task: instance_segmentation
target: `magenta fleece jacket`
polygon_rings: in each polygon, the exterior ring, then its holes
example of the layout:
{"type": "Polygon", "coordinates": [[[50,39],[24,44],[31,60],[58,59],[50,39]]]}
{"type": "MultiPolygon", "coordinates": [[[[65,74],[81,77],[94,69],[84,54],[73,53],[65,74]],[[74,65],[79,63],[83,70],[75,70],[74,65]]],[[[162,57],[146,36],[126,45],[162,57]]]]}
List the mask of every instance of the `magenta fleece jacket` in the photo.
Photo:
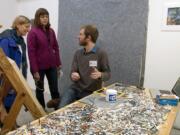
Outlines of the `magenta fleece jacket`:
{"type": "Polygon", "coordinates": [[[33,27],[28,34],[27,39],[28,49],[28,53],[30,64],[31,72],[34,73],[39,71],[40,70],[48,69],[51,68],[61,66],[61,61],[59,53],[59,48],[58,43],[56,38],[55,33],[52,28],[49,28],[49,30],[45,31],[41,28],[37,27],[33,27]]]}

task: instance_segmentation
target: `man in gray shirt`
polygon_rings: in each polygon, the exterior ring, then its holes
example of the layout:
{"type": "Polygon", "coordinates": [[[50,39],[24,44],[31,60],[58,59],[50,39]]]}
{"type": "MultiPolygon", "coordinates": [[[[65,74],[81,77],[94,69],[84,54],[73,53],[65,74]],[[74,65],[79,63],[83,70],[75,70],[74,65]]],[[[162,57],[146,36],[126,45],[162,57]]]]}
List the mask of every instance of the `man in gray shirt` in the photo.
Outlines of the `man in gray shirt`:
{"type": "Polygon", "coordinates": [[[102,82],[105,81],[109,80],[110,76],[110,70],[107,53],[102,49],[100,48],[95,44],[98,37],[99,33],[95,25],[86,25],[82,27],[81,26],[80,32],[78,37],[79,39],[79,43],[83,48],[76,51],[73,59],[70,78],[73,82],[73,83],[68,90],[64,92],[64,94],[61,99],[60,106],[58,107],[62,107],[74,101],[82,98],[89,95],[90,94],[94,91],[100,89],[102,86],[102,82]]]}

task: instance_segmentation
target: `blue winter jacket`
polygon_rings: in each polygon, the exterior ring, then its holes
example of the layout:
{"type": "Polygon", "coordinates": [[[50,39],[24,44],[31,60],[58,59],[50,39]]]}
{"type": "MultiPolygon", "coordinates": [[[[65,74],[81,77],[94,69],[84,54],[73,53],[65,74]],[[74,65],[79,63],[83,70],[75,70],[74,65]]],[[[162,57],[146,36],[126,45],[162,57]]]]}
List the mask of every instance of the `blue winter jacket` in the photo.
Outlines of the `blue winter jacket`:
{"type": "MultiPolygon", "coordinates": [[[[19,68],[20,68],[22,64],[22,68],[24,69],[22,69],[24,77],[26,78],[27,72],[27,68],[26,51],[26,46],[22,37],[17,35],[16,30],[12,30],[14,29],[10,30],[6,30],[0,34],[0,49],[1,47],[6,55],[7,56],[15,61],[19,68]],[[20,48],[21,46],[22,51],[22,55],[21,53],[20,48]]],[[[10,90],[10,91],[6,97],[5,97],[4,101],[4,105],[7,110],[8,112],[13,103],[15,99],[16,95],[14,91],[12,90],[10,90]]]]}
{"type": "Polygon", "coordinates": [[[0,36],[0,49],[1,47],[6,55],[7,56],[15,61],[19,68],[20,68],[20,67],[22,56],[19,48],[15,41],[11,38],[1,38],[0,36]]]}

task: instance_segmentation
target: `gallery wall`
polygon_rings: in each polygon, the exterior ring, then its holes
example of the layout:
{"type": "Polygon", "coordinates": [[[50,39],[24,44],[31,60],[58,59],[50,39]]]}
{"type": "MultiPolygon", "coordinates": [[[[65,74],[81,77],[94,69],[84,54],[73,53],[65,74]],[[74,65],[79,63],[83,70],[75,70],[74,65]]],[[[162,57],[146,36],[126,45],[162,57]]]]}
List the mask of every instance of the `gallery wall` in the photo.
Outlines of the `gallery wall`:
{"type": "Polygon", "coordinates": [[[136,85],[140,86],[143,81],[144,70],[144,62],[146,46],[146,32],[148,9],[148,0],[138,0],[134,1],[130,0],[99,0],[93,1],[81,0],[75,1],[77,0],[60,0],[59,5],[59,42],[61,46],[61,51],[63,63],[64,78],[62,80],[62,89],[66,88],[70,83],[69,74],[73,55],[76,49],[80,48],[79,47],[77,36],[78,36],[80,27],[86,24],[94,24],[98,27],[100,34],[97,44],[98,45],[106,50],[108,54],[112,73],[112,79],[107,83],[117,82],[121,82],[127,84],[136,85]]]}
{"type": "Polygon", "coordinates": [[[17,0],[18,4],[17,6],[17,10],[18,14],[23,14],[30,18],[30,19],[34,18],[35,11],[39,8],[45,8],[49,11],[50,17],[50,21],[52,28],[54,28],[57,35],[58,25],[58,2],[60,1],[56,0],[50,0],[52,1],[46,0],[17,0]]]}
{"type": "Polygon", "coordinates": [[[2,2],[1,0],[0,7],[0,14],[1,12],[0,19],[0,25],[4,25],[3,26],[0,30],[1,33],[4,29],[10,28],[12,24],[12,22],[14,19],[17,13],[17,1],[13,0],[3,0],[2,2]]]}
{"type": "MultiPolygon", "coordinates": [[[[149,3],[148,28],[147,37],[146,56],[145,71],[145,75],[144,86],[149,88],[164,89],[171,89],[176,81],[180,74],[180,63],[178,62],[180,58],[180,52],[179,54],[180,46],[180,40],[179,35],[180,35],[178,31],[162,31],[161,26],[162,21],[163,5],[165,3],[176,3],[180,0],[150,0],[149,3]]],[[[58,28],[58,21],[56,20],[59,16],[58,11],[58,0],[52,0],[50,5],[48,0],[10,0],[1,1],[0,8],[0,12],[4,14],[0,16],[0,22],[4,27],[0,31],[11,26],[12,21],[16,15],[21,14],[26,14],[30,17],[33,17],[35,9],[40,7],[44,7],[49,8],[50,12],[54,16],[51,16],[51,23],[57,32],[58,31],[57,26],[58,28]]],[[[79,28],[77,27],[76,33],[73,34],[73,40],[77,43],[76,36],[78,34],[79,28]]],[[[73,44],[75,50],[77,46],[79,44],[73,44]]],[[[64,31],[64,27],[61,27],[62,31],[64,31]]],[[[31,79],[27,82],[33,82],[31,79]]],[[[68,58],[70,60],[72,56],[68,58]]],[[[63,51],[63,47],[62,49],[61,51],[63,51]]],[[[32,76],[29,74],[30,77],[32,76]]]]}
{"type": "Polygon", "coordinates": [[[164,31],[162,26],[163,24],[164,4],[179,3],[180,6],[180,1],[178,0],[149,0],[149,11],[147,39],[146,59],[145,70],[145,77],[144,86],[149,88],[160,89],[164,89],[171,90],[180,75],[180,52],[179,54],[180,46],[180,31],[176,31],[172,30],[164,31]]]}

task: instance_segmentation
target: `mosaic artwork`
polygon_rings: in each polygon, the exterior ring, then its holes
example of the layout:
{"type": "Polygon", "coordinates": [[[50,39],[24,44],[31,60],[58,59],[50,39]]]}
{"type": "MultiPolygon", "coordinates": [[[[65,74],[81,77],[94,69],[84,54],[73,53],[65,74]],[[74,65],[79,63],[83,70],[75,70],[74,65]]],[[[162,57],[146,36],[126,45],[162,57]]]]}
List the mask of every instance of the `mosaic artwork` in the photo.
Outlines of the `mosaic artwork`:
{"type": "MultiPolygon", "coordinates": [[[[106,106],[102,107],[97,106],[98,100],[92,96],[89,96],[87,100],[91,101],[88,103],[79,101],[56,112],[51,114],[40,120],[34,124],[29,123],[25,126],[20,128],[13,132],[9,133],[9,135],[37,135],[35,134],[42,135],[154,135],[158,134],[159,127],[166,119],[167,114],[171,108],[170,106],[160,106],[154,103],[151,98],[147,95],[145,91],[136,87],[124,86],[117,84],[110,87],[118,91],[118,98],[116,104],[112,103],[111,107],[106,106]]],[[[103,91],[99,91],[99,93],[95,93],[96,97],[101,97],[105,100],[103,91]]]]}

